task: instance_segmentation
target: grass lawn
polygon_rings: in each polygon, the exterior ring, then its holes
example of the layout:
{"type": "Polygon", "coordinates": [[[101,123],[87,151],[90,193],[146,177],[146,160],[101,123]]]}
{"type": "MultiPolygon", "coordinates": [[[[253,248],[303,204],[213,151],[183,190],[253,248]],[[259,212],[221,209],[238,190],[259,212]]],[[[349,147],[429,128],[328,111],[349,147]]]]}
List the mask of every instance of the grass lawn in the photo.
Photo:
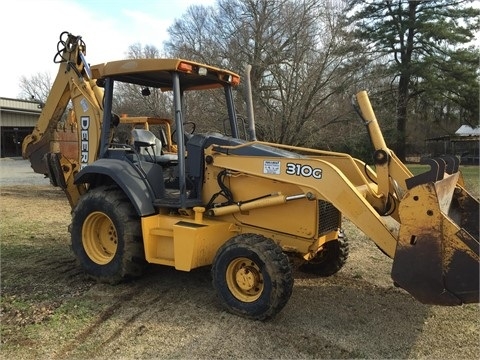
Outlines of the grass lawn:
{"type": "MultiPolygon", "coordinates": [[[[463,176],[465,183],[466,188],[473,196],[478,197],[480,196],[480,166],[467,165],[463,166],[460,166],[460,170],[463,176]]],[[[408,164],[407,166],[411,172],[415,175],[428,171],[429,169],[428,165],[412,164],[408,164]]]]}

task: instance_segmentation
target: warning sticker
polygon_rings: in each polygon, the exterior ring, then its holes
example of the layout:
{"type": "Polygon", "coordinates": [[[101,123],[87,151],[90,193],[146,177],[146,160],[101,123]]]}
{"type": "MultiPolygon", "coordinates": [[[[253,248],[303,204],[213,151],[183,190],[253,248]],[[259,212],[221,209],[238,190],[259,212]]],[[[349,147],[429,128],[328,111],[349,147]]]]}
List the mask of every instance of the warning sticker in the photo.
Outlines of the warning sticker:
{"type": "Polygon", "coordinates": [[[87,112],[89,108],[87,100],[84,98],[83,97],[80,101],[80,104],[82,108],[83,112],[87,112]]]}
{"type": "Polygon", "coordinates": [[[265,160],[264,163],[264,168],[263,173],[266,174],[274,174],[279,175],[280,173],[280,161],[270,160],[265,160]]]}

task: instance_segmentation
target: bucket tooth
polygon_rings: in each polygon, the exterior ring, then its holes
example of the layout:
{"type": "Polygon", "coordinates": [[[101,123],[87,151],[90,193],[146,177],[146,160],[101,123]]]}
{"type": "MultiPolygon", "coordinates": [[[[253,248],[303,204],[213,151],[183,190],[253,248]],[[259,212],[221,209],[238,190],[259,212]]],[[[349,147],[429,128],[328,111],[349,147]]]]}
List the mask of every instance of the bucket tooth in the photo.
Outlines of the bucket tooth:
{"type": "Polygon", "coordinates": [[[446,155],[441,157],[441,158],[445,163],[446,164],[445,168],[445,172],[448,174],[452,174],[458,172],[460,163],[459,159],[456,156],[446,155]]]}
{"type": "Polygon", "coordinates": [[[405,180],[407,189],[412,189],[413,187],[431,182],[435,182],[439,180],[443,179],[446,164],[444,160],[440,159],[426,158],[422,158],[420,162],[422,164],[431,166],[428,171],[412,177],[405,180]]]}

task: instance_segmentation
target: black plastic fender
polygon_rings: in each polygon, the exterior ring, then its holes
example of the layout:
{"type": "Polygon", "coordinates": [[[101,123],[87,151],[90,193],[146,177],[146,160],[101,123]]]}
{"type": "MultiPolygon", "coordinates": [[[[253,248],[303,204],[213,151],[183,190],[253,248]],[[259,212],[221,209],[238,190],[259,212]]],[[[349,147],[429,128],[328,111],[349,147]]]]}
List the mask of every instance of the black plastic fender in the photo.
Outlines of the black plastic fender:
{"type": "Polygon", "coordinates": [[[122,189],[131,201],[139,216],[147,216],[155,213],[153,202],[156,196],[155,191],[150,185],[147,179],[149,173],[158,176],[156,183],[162,183],[161,170],[155,171],[157,168],[147,164],[142,166],[143,172],[133,164],[124,160],[104,158],[98,160],[82,169],[75,177],[74,184],[88,183],[94,186],[102,185],[105,181],[100,179],[105,176],[108,177],[122,189]]]}

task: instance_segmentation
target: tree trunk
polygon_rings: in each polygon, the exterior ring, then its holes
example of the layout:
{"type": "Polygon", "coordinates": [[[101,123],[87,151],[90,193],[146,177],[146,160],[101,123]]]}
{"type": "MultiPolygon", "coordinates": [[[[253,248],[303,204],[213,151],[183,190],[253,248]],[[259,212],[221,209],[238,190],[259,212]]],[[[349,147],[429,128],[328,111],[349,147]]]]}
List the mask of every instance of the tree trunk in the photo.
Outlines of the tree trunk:
{"type": "Polygon", "coordinates": [[[401,161],[405,163],[406,153],[406,133],[407,111],[408,101],[409,97],[408,84],[409,80],[407,75],[401,75],[400,78],[398,90],[398,98],[396,108],[396,117],[397,129],[395,145],[394,151],[401,161]]]}
{"type": "Polygon", "coordinates": [[[398,97],[396,110],[397,114],[397,129],[395,149],[394,150],[399,159],[404,162],[406,157],[406,134],[407,112],[409,97],[409,84],[411,76],[412,58],[414,47],[414,37],[416,25],[415,24],[416,21],[418,1],[409,1],[408,14],[408,22],[409,26],[406,32],[406,39],[401,35],[401,39],[400,70],[401,68],[398,89],[398,97]]]}

